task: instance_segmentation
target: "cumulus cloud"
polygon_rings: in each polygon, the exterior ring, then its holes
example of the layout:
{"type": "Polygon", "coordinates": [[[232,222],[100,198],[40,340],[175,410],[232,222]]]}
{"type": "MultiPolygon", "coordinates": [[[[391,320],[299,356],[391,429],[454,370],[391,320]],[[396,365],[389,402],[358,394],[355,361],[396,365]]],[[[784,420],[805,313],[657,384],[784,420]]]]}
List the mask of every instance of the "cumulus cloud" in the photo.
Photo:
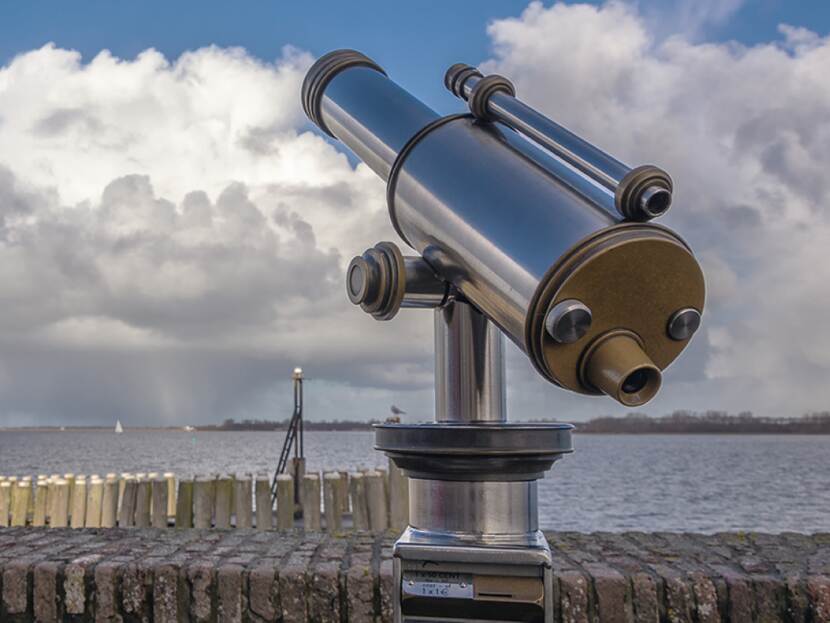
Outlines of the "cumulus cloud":
{"type": "MultiPolygon", "coordinates": [[[[235,49],[204,48],[171,60],[151,49],[130,60],[102,52],[91,60],[52,45],[17,56],[0,73],[0,423],[65,422],[191,423],[233,417],[285,417],[291,367],[302,364],[313,380],[308,395],[311,417],[382,417],[393,401],[421,420],[431,417],[431,320],[428,313],[402,313],[393,323],[377,323],[352,308],[344,297],[342,275],[349,257],[381,239],[396,239],[386,216],[383,185],[367,167],[354,164],[304,121],[297,92],[311,56],[289,47],[272,63],[235,49]]],[[[667,219],[696,248],[708,277],[709,297],[705,326],[682,359],[668,371],[664,392],[647,410],[657,414],[676,408],[722,408],[788,416],[830,406],[830,334],[822,326],[830,301],[830,265],[822,257],[830,231],[830,182],[825,172],[830,156],[830,85],[824,76],[830,63],[830,40],[802,28],[782,26],[779,41],[748,48],[735,44],[695,43],[688,33],[667,37],[634,8],[621,4],[544,6],[534,2],[518,17],[494,21],[488,29],[494,52],[483,68],[510,76],[522,98],[629,163],[656,162],[674,174],[677,204],[667,219]]],[[[510,347],[510,417],[575,419],[620,411],[611,401],[573,396],[544,384],[516,348],[510,347]]],[[[697,21],[726,19],[708,4],[697,21]]]]}
{"type": "Polygon", "coordinates": [[[700,255],[709,281],[709,305],[704,328],[686,358],[668,372],[666,389],[649,410],[683,406],[748,409],[767,414],[790,415],[830,406],[830,336],[823,322],[830,308],[830,265],[821,259],[830,237],[830,116],[830,86],[825,75],[830,62],[830,40],[801,28],[781,26],[781,40],[748,48],[735,43],[696,44],[683,37],[660,38],[633,7],[618,3],[596,6],[556,4],[548,8],[533,2],[519,17],[493,22],[488,29],[496,52],[483,68],[510,76],[523,99],[631,164],[656,162],[672,173],[676,183],[676,204],[665,222],[681,231],[700,255]]]}
{"type": "MultiPolygon", "coordinates": [[[[351,308],[344,295],[342,272],[352,254],[393,234],[386,215],[382,183],[364,166],[353,167],[345,156],[305,126],[298,100],[299,85],[311,58],[290,48],[273,64],[264,63],[239,50],[202,49],[170,62],[152,49],[127,62],[104,52],[85,64],[77,53],[48,46],[18,57],[0,72],[0,233],[0,393],[4,418],[10,423],[37,421],[107,421],[116,416],[135,423],[210,421],[240,414],[281,418],[278,388],[289,389],[289,369],[302,364],[334,395],[354,385],[391,400],[392,392],[420,393],[429,381],[428,321],[414,318],[378,328],[351,308]],[[398,339],[416,343],[408,348],[397,347],[398,339]]],[[[368,415],[358,400],[316,417],[383,416],[386,407],[368,415]]]]}

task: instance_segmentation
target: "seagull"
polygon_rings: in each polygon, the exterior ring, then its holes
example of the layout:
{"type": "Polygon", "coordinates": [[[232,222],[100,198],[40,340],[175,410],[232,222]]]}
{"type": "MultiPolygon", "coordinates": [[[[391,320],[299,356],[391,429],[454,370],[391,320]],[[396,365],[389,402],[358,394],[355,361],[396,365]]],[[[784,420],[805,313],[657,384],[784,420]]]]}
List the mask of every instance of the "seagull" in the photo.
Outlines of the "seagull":
{"type": "Polygon", "coordinates": [[[391,405],[390,408],[391,413],[395,415],[403,415],[407,413],[394,405],[391,405]]]}

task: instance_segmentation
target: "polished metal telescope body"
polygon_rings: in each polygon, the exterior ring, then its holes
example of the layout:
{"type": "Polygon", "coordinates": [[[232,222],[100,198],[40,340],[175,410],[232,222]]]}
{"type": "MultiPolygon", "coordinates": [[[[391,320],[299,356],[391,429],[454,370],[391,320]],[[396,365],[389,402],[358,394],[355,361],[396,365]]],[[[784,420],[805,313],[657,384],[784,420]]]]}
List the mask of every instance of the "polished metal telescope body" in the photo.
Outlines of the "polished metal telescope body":
{"type": "MultiPolygon", "coordinates": [[[[499,121],[489,121],[472,113],[442,117],[394,83],[374,62],[356,52],[339,51],[321,58],[305,79],[303,99],[307,114],[319,127],[348,146],[387,183],[387,200],[391,221],[402,239],[422,256],[435,273],[490,320],[527,354],[538,371],[548,380],[578,393],[605,393],[626,405],[635,406],[648,401],[659,389],[662,371],[687,345],[670,326],[673,316],[683,311],[696,328],[705,297],[702,273],[688,246],[673,232],[657,225],[624,218],[609,201],[609,186],[629,178],[625,196],[652,197],[672,181],[655,167],[648,167],[647,184],[623,165],[573,135],[553,130],[552,140],[565,147],[552,153],[499,121]],[[567,309],[573,300],[582,305],[583,317],[572,339],[560,336],[558,310],[567,309]],[[606,186],[595,184],[584,173],[593,169],[606,186]],[[587,163],[580,172],[573,167],[576,161],[587,163]],[[556,156],[565,152],[575,155],[565,160],[556,156]]],[[[480,93],[486,94],[484,115],[518,105],[514,97],[498,89],[482,89],[489,79],[468,68],[460,72],[451,68],[447,84],[482,109],[480,93]]],[[[509,120],[528,118],[516,112],[509,120]]]]}
{"type": "Polygon", "coordinates": [[[470,113],[442,117],[394,83],[374,61],[355,51],[337,50],[318,59],[303,83],[302,102],[308,117],[328,134],[340,140],[387,182],[388,214],[398,234],[419,255],[405,258],[395,244],[382,241],[350,262],[346,282],[349,299],[378,320],[391,320],[402,307],[435,310],[435,415],[433,423],[376,425],[374,447],[385,452],[410,479],[410,524],[395,546],[395,617],[398,623],[431,620],[552,621],[551,551],[538,528],[536,481],[560,458],[573,450],[569,423],[520,424],[506,421],[503,335],[520,346],[544,379],[583,394],[606,394],[626,406],[646,403],[660,388],[661,371],[679,355],[699,325],[704,299],[703,275],[688,246],[671,230],[644,222],[664,212],[671,202],[672,183],[667,174],[652,166],[629,168],[516,99],[512,85],[501,76],[485,76],[465,65],[452,66],[444,79],[448,88],[470,105],[470,113]]]}

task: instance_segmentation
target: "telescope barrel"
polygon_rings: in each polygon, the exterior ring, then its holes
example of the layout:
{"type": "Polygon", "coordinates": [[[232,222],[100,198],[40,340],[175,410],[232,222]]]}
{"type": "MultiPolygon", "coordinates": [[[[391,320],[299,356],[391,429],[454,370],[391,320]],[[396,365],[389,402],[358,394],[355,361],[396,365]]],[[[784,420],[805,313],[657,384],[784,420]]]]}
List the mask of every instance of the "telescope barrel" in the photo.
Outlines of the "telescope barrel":
{"type": "Polygon", "coordinates": [[[663,215],[671,205],[672,181],[668,174],[656,167],[647,165],[633,169],[516,98],[514,86],[505,78],[497,75],[484,76],[474,68],[464,64],[455,64],[445,74],[445,85],[453,94],[469,103],[472,113],[478,117],[503,123],[545,148],[610,192],[601,197],[601,206],[617,211],[623,216],[632,220],[644,221],[663,215]]]}
{"type": "Polygon", "coordinates": [[[437,113],[387,78],[385,72],[374,62],[358,52],[347,50],[338,50],[322,56],[314,65],[317,71],[309,71],[303,85],[303,107],[308,117],[326,133],[348,145],[352,151],[384,180],[388,179],[390,169],[398,154],[411,137],[425,126],[439,118],[437,113]]]}
{"type": "MultiPolygon", "coordinates": [[[[322,56],[308,72],[303,85],[303,103],[310,120],[351,149],[387,183],[387,202],[391,220],[400,237],[423,257],[438,278],[450,283],[462,299],[472,304],[527,354],[539,372],[548,380],[571,390],[591,394],[605,393],[628,405],[642,404],[657,391],[661,371],[683,350],[691,333],[666,329],[678,309],[692,315],[702,310],[704,295],[702,272],[687,245],[670,230],[645,223],[624,222],[612,207],[598,205],[609,193],[504,124],[488,122],[468,113],[441,117],[389,79],[379,66],[358,52],[343,50],[322,56]],[[623,331],[630,339],[607,340],[613,331],[623,331]]],[[[396,296],[376,296],[363,288],[361,276],[385,264],[369,255],[349,267],[349,297],[379,319],[389,319],[403,303],[404,289],[398,288],[396,296]]],[[[383,261],[398,268],[390,274],[405,274],[405,265],[386,249],[383,261]]]]}

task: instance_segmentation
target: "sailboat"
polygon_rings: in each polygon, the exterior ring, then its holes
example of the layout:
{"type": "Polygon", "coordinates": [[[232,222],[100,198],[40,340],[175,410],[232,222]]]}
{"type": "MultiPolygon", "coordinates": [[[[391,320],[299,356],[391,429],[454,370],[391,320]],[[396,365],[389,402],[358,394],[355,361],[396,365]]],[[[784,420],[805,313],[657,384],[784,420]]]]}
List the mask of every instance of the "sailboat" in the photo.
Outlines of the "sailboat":
{"type": "Polygon", "coordinates": [[[124,430],[121,424],[120,420],[117,420],[115,428],[115,433],[119,433],[119,434],[124,432],[124,430]]]}

